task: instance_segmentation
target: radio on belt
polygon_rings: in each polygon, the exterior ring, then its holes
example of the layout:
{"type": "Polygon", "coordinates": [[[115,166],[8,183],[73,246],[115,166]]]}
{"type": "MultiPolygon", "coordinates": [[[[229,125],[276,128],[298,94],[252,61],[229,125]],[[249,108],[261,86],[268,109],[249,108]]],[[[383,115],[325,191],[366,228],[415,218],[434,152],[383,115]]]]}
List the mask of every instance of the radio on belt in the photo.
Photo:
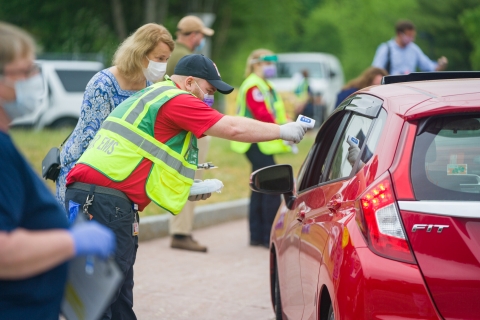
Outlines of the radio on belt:
{"type": "Polygon", "coordinates": [[[304,124],[308,129],[313,129],[315,124],[315,120],[310,118],[303,115],[299,115],[297,118],[296,122],[304,124]]]}

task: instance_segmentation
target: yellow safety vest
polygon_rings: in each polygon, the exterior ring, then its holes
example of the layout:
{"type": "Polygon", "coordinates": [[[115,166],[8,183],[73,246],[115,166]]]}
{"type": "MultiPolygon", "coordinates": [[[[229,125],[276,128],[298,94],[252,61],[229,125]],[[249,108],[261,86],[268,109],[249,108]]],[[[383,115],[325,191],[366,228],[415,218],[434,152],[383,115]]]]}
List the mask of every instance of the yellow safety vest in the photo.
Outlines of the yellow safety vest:
{"type": "Polygon", "coordinates": [[[309,94],[308,90],[309,86],[308,79],[304,78],[295,90],[295,93],[298,98],[303,101],[305,101],[309,98],[309,94]]]}
{"type": "MultiPolygon", "coordinates": [[[[246,117],[253,118],[252,114],[248,109],[246,103],[246,94],[250,88],[256,86],[260,91],[265,99],[264,101],[268,111],[272,114],[277,124],[283,124],[287,122],[287,120],[283,101],[279,95],[274,91],[273,86],[268,80],[264,80],[252,72],[245,80],[240,87],[237,99],[237,115],[246,117]]],[[[291,147],[285,144],[283,140],[279,139],[276,140],[258,143],[259,150],[266,155],[289,152],[291,151],[291,147]]],[[[248,143],[232,141],[231,144],[231,149],[236,152],[240,153],[244,153],[248,151],[252,143],[248,143]]]]}
{"type": "Polygon", "coordinates": [[[147,196],[157,205],[173,214],[178,214],[186,203],[198,163],[198,153],[196,137],[190,132],[183,131],[172,138],[164,144],[154,138],[154,126],[157,114],[162,105],[177,95],[190,93],[177,88],[171,80],[167,80],[148,87],[136,93],[123,102],[109,115],[96,135],[78,162],[89,166],[100,172],[113,181],[123,181],[129,177],[142,160],[146,158],[153,162],[149,175],[146,177],[145,188],[147,196]]]}

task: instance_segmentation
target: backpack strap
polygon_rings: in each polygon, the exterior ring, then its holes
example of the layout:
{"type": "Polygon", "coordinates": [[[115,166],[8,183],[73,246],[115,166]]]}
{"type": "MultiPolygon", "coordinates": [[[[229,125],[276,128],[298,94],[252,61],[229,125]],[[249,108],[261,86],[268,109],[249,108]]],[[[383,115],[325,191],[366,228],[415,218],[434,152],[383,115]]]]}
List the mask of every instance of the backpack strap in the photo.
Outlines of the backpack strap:
{"type": "Polygon", "coordinates": [[[387,50],[387,61],[385,65],[385,70],[389,73],[387,74],[391,74],[391,50],[388,40],[386,43],[388,49],[387,50]]]}

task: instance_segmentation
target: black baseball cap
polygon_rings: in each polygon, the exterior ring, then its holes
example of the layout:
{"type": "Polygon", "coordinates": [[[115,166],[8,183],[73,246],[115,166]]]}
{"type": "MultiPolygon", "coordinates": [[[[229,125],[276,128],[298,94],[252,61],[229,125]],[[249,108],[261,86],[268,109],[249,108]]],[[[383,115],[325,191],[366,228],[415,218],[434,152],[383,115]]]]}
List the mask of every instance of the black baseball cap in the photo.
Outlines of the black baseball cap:
{"type": "Polygon", "coordinates": [[[208,82],[217,89],[220,93],[224,94],[228,94],[232,92],[234,88],[228,84],[221,80],[221,77],[217,67],[214,62],[210,59],[201,54],[191,54],[183,57],[179,60],[174,70],[174,75],[190,76],[206,80],[208,82]]]}

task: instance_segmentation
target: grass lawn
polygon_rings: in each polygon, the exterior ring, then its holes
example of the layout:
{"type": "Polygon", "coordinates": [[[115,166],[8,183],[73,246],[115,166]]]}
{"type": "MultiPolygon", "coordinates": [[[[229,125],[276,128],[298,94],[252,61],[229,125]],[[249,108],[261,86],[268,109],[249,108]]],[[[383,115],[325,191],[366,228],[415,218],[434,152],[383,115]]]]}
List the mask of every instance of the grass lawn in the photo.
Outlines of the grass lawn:
{"type": "MultiPolygon", "coordinates": [[[[249,197],[250,191],[248,185],[251,168],[246,156],[232,152],[229,147],[229,141],[216,138],[212,138],[207,157],[207,161],[211,162],[219,168],[207,170],[204,175],[204,179],[208,179],[215,178],[221,180],[225,186],[221,193],[215,193],[207,200],[198,202],[198,205],[203,205],[227,201],[249,197]]],[[[38,131],[19,129],[12,129],[10,133],[15,143],[34,168],[37,173],[41,176],[41,162],[51,147],[60,145],[70,132],[70,130],[48,130],[38,131]]],[[[307,133],[306,137],[298,144],[299,154],[286,154],[276,155],[275,159],[278,164],[291,164],[296,174],[313,143],[316,131],[307,133]]],[[[151,204],[140,214],[144,216],[164,213],[156,205],[151,204]]],[[[49,180],[45,182],[52,192],[55,193],[55,183],[49,180]]]]}

